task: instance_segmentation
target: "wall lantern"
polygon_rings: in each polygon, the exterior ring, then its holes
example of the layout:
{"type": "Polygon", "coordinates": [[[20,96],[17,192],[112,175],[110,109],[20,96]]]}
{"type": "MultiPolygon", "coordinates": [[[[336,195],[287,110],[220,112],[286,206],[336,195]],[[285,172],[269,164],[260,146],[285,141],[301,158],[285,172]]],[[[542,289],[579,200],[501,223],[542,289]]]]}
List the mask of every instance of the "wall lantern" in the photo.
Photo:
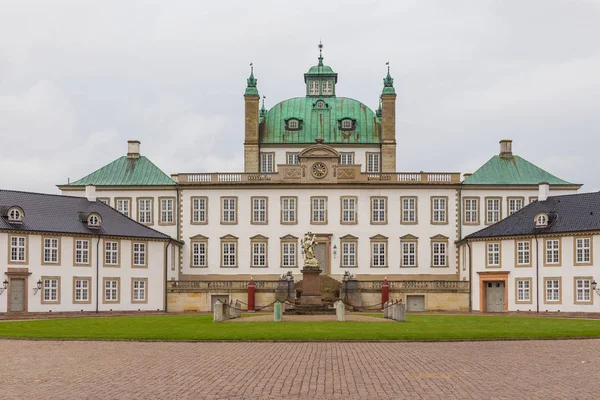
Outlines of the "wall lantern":
{"type": "Polygon", "coordinates": [[[8,284],[9,282],[5,279],[3,283],[2,287],[0,287],[0,295],[2,295],[4,291],[8,288],[8,284]]]}
{"type": "Polygon", "coordinates": [[[334,245],[333,247],[333,251],[334,259],[337,257],[335,257],[337,254],[337,245],[334,245]]]}
{"type": "Polygon", "coordinates": [[[34,294],[35,296],[40,289],[41,291],[42,285],[42,281],[40,280],[38,280],[37,285],[34,289],[33,287],[34,294]]]}
{"type": "Polygon", "coordinates": [[[594,280],[592,283],[592,288],[599,296],[600,294],[600,288],[597,287],[597,282],[594,280]]]}

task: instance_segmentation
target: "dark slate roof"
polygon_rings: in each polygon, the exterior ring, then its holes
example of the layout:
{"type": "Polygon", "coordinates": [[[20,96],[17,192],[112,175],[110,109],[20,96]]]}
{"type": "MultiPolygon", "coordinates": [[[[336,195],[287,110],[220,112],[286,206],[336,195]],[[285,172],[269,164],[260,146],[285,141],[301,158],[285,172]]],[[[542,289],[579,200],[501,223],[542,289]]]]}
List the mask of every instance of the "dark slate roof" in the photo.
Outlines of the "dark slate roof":
{"type": "Polygon", "coordinates": [[[542,234],[553,233],[562,233],[596,231],[600,231],[600,192],[594,192],[550,197],[544,201],[538,201],[528,205],[514,214],[493,225],[467,236],[465,239],[542,234]],[[535,228],[535,215],[543,211],[549,215],[551,222],[546,228],[535,228]]]}
{"type": "Polygon", "coordinates": [[[0,217],[0,230],[13,230],[73,234],[85,234],[111,236],[136,237],[154,239],[169,239],[169,236],[141,224],[127,217],[110,207],[98,201],[92,202],[83,197],[77,197],[5,190],[0,190],[0,207],[20,206],[24,211],[23,223],[9,223],[7,218],[0,217]],[[80,213],[88,213],[95,212],[101,216],[102,223],[100,228],[88,228],[85,222],[81,221],[79,217],[80,213]]]}

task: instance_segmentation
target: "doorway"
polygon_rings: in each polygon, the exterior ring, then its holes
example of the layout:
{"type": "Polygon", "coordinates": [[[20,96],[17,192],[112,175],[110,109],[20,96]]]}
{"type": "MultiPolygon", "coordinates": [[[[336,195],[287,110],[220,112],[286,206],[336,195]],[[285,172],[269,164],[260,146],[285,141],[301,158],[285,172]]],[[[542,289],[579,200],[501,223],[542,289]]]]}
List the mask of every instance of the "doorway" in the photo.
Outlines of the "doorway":
{"type": "Polygon", "coordinates": [[[9,292],[10,300],[10,312],[21,312],[25,311],[25,279],[14,279],[14,278],[10,280],[10,294],[9,292]]]}
{"type": "Polygon", "coordinates": [[[486,284],[486,312],[505,312],[505,281],[487,281],[486,284]]]}
{"type": "Polygon", "coordinates": [[[324,275],[331,275],[331,267],[330,263],[331,257],[331,234],[315,234],[318,243],[315,247],[315,257],[319,262],[319,266],[322,271],[324,275]]]}

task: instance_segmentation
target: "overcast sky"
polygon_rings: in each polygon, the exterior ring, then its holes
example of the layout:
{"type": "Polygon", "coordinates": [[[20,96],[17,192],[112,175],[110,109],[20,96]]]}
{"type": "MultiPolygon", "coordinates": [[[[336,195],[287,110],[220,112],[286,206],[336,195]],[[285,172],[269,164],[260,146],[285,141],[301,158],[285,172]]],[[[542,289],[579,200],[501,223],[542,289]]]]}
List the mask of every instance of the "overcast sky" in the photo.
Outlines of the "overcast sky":
{"type": "Polygon", "coordinates": [[[498,152],[500,139],[512,139],[514,152],[563,179],[584,184],[583,191],[600,190],[598,151],[600,143],[600,2],[591,0],[451,1],[240,1],[58,1],[0,0],[0,133],[2,148],[0,159],[0,188],[57,193],[56,184],[80,178],[126,153],[127,139],[142,140],[141,152],[167,173],[238,171],[243,170],[243,96],[250,62],[254,62],[260,95],[266,95],[267,108],[287,98],[304,95],[303,73],[317,62],[319,39],[324,43],[324,62],[339,73],[337,95],[358,99],[375,110],[389,60],[397,94],[398,171],[431,171],[472,172],[498,152]]]}

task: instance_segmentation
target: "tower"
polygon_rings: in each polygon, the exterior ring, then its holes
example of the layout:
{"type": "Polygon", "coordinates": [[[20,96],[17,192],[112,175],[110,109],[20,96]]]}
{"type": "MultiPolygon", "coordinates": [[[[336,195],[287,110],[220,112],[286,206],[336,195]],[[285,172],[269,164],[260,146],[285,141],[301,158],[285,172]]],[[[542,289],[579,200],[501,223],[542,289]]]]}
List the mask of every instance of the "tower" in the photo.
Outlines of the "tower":
{"type": "Polygon", "coordinates": [[[384,87],[381,96],[381,151],[382,163],[381,172],[396,172],[396,149],[395,126],[395,109],[396,95],[393,83],[393,79],[390,74],[389,63],[388,64],[388,71],[387,75],[384,79],[384,87]]]}
{"type": "Polygon", "coordinates": [[[260,97],[257,88],[257,81],[253,74],[253,65],[251,62],[251,74],[247,81],[247,85],[244,96],[245,108],[245,130],[244,153],[244,172],[249,173],[255,173],[259,172],[259,103],[260,97]]]}

